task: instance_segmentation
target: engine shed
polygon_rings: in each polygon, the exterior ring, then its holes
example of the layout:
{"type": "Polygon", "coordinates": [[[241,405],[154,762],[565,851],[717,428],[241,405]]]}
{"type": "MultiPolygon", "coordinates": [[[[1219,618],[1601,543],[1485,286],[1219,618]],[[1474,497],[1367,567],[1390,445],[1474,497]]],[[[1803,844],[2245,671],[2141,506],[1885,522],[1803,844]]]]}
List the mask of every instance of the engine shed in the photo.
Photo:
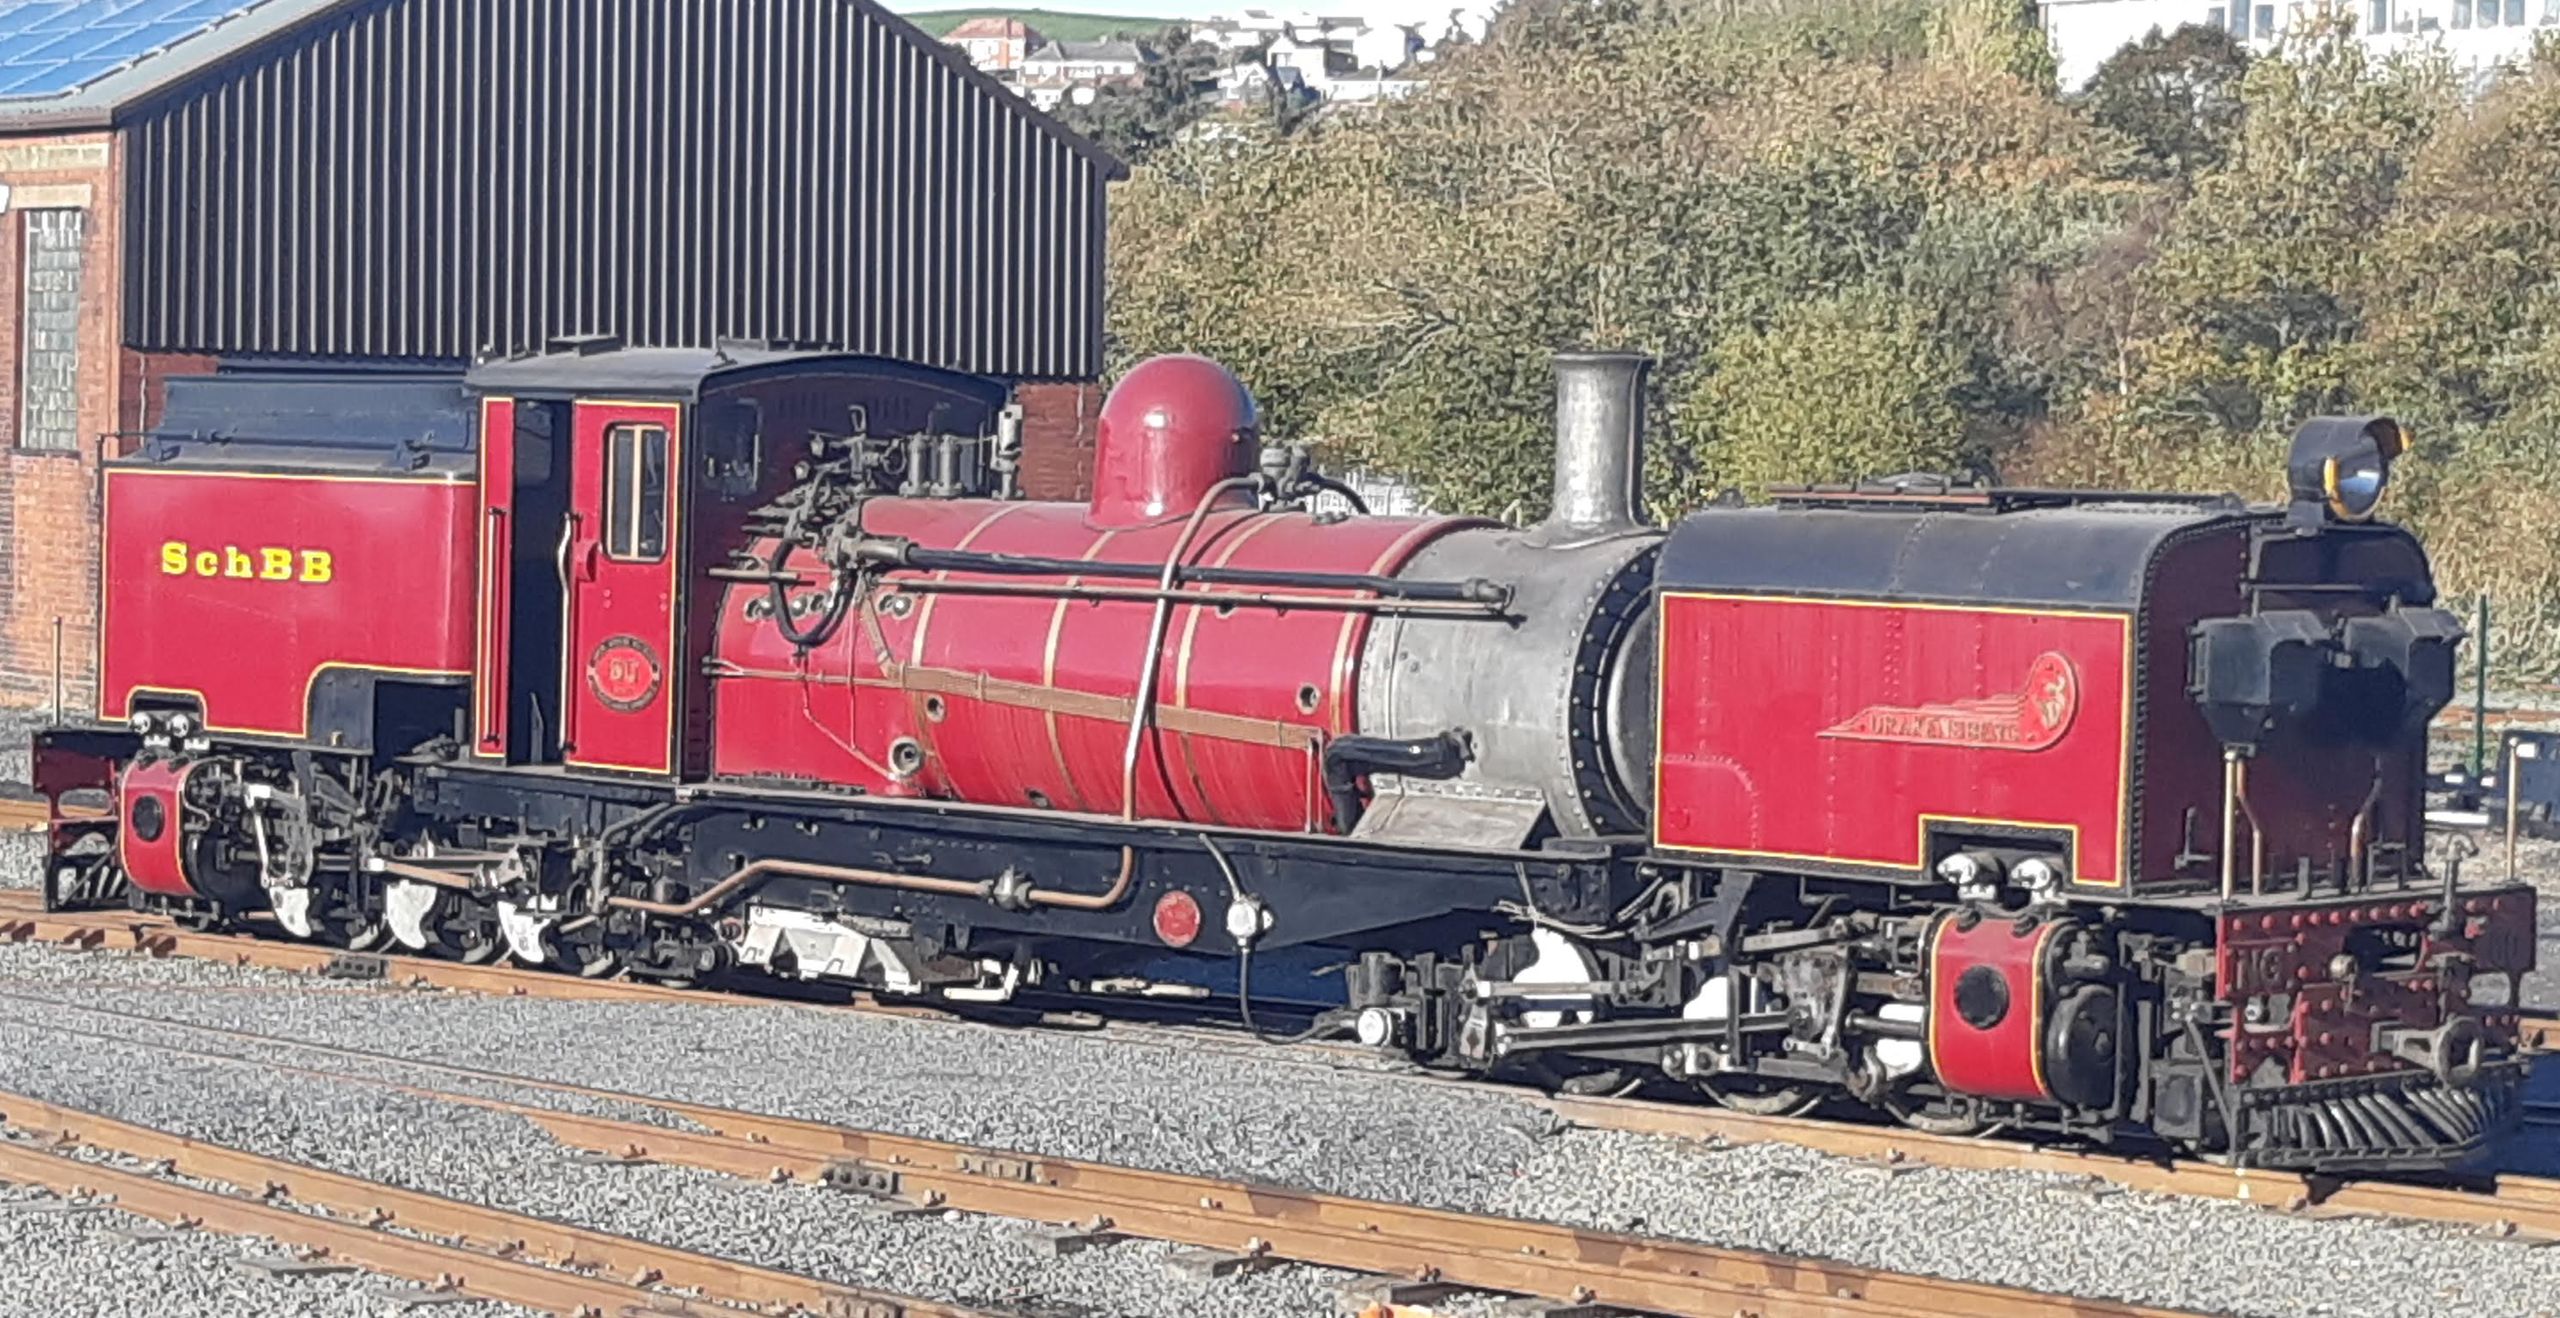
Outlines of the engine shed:
{"type": "Polygon", "coordinates": [[[1079,478],[1073,440],[1098,405],[1105,187],[1124,167],[872,0],[634,5],[612,0],[0,0],[0,560],[0,700],[85,706],[95,696],[101,578],[95,559],[104,461],[131,454],[163,419],[170,379],[216,373],[361,373],[456,381],[465,366],[592,334],[643,347],[752,342],[893,358],[998,380],[1024,410],[1025,483],[1067,489],[1079,478]]]}

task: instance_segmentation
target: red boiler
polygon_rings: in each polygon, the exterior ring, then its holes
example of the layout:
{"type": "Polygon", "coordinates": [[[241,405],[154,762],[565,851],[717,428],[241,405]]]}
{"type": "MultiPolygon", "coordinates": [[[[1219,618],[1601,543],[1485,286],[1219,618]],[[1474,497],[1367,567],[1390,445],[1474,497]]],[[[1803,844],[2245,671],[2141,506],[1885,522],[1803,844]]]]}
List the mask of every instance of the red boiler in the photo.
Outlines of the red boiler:
{"type": "MultiPolygon", "coordinates": [[[[1119,581],[938,572],[892,573],[823,647],[801,656],[766,618],[768,592],[735,586],[724,603],[716,672],[719,727],[753,732],[719,739],[717,772],[850,783],[874,792],[1110,814],[1125,814],[1124,757],[1159,602],[1119,581]],[[1055,598],[1059,583],[1095,593],[1055,598]]],[[[1156,660],[1157,697],[1135,767],[1137,816],[1299,832],[1319,826],[1326,803],[1317,757],[1324,741],[1356,732],[1360,658],[1371,619],[1315,604],[1281,609],[1172,603],[1156,660]]],[[[1149,566],[1164,564],[1187,530],[1181,519],[1133,528],[1092,527],[1079,505],[882,499],[868,510],[867,529],[929,547],[1149,566]]],[[[1454,519],[1367,518],[1332,524],[1313,514],[1215,510],[1202,520],[1183,557],[1185,564],[1391,576],[1423,545],[1468,523],[1454,519]]],[[[814,608],[814,593],[793,596],[794,609],[814,608]]],[[[1258,593],[1230,587],[1200,587],[1200,593],[1258,593]]],[[[1310,600],[1353,592],[1304,591],[1310,600]]]]}

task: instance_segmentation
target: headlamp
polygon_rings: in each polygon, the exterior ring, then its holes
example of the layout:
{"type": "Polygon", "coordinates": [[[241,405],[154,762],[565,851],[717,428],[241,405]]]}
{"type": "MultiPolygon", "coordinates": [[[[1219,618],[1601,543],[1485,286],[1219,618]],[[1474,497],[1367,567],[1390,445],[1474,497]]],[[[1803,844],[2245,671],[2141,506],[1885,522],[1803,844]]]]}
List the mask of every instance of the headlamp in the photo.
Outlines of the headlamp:
{"type": "Polygon", "coordinates": [[[2306,422],[2294,435],[2288,459],[2292,520],[2298,525],[2311,525],[2325,519],[2359,523],[2372,517],[2388,484],[2391,465],[2411,445],[2407,432],[2395,419],[2384,416],[2318,417],[2306,422]]]}

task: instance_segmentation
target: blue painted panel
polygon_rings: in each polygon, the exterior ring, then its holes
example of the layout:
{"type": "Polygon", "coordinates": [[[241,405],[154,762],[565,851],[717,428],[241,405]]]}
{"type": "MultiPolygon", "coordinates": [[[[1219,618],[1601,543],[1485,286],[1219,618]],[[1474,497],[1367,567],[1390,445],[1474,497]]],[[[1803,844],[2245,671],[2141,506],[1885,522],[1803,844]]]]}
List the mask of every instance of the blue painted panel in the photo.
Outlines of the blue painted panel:
{"type": "Polygon", "coordinates": [[[0,98],[49,96],[68,93],[112,71],[193,36],[225,18],[252,7],[253,0],[0,0],[0,98]]]}

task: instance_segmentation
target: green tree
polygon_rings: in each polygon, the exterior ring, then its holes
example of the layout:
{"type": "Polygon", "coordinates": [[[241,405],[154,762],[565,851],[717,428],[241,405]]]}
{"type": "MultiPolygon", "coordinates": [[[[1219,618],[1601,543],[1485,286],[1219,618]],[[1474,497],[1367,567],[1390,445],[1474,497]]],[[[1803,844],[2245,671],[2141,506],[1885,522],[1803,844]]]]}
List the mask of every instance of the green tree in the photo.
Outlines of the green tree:
{"type": "Polygon", "coordinates": [[[2277,494],[2288,435],[2315,412],[2390,410],[2421,436],[2388,507],[2423,532],[2448,591],[2498,601],[2499,665],[2514,675],[2560,676],[2560,280],[2560,67],[2540,58],[2468,100],[2440,57],[2373,58],[2339,24],[2308,24],[2269,55],[2245,59],[2221,33],[2184,30],[2137,42],[2081,96],[2058,97],[2040,32],[2010,0],[1514,0],[1487,40],[1437,60],[1428,92],[1393,106],[1178,140],[1151,156],[1114,198],[1109,323],[1115,357],[1193,349],[1229,360],[1257,389],[1274,432],[1323,441],[1329,462],[1408,477],[1453,511],[1543,512],[1553,349],[1630,346],[1658,356],[1648,502],[1664,517],[1721,493],[1917,470],[1995,469],[2016,482],[2277,494]]]}
{"type": "Polygon", "coordinates": [[[1059,120],[1134,166],[1164,148],[1210,112],[1222,55],[1215,46],[1191,40],[1188,28],[1177,25],[1168,27],[1141,48],[1159,52],[1142,65],[1140,79],[1135,85],[1110,85],[1096,89],[1090,101],[1069,100],[1058,109],[1059,120]]]}
{"type": "Polygon", "coordinates": [[[1849,481],[1919,469],[1952,474],[1969,463],[1963,419],[1954,398],[1966,379],[1965,363],[1956,345],[1932,323],[1930,309],[1907,299],[1863,289],[1843,295],[1789,306],[1764,329],[1747,330],[1720,341],[1710,370],[1688,376],[1693,392],[1681,405],[1714,434],[1702,449],[1714,467],[1708,483],[1757,495],[1780,483],[1849,481]]]}
{"type": "Polygon", "coordinates": [[[2222,165],[2244,115],[2239,86],[2250,62],[2247,52],[2222,28],[2188,24],[2166,34],[2157,28],[2104,61],[2078,98],[2093,124],[2125,136],[2135,149],[2134,167],[2148,177],[2179,180],[2222,165]]]}
{"type": "Polygon", "coordinates": [[[2052,97],[2048,65],[2023,57],[2015,6],[1988,2],[1959,24],[1928,4],[1841,0],[1813,4],[1679,8],[1625,0],[1511,7],[1489,40],[1436,63],[1431,88],[1407,103],[1336,117],[1270,145],[1191,141],[1159,155],[1114,201],[1112,333],[1121,356],[1188,348],[1232,360],[1257,387],[1275,430],[1322,438],[1336,461],[1416,479],[1452,509],[1543,511],[1552,349],[1626,345],[1655,353],[1663,423],[1648,495],[1665,512],[1729,488],[1787,478],[1762,458],[1721,453],[1740,431],[1717,422],[1716,370],[1762,368],[1790,343],[1819,342],[1844,374],[1893,373],[1919,360],[1931,374],[1876,415],[1929,417],[1928,427],[1888,424],[1839,455],[1797,449],[1805,474],[1896,471],[1991,455],[2051,404],[1999,315],[2014,281],[2069,263],[2077,233],[2120,208],[2097,135],[2052,97]],[[1838,299],[1833,319],[1808,319],[1807,303],[1838,299]]]}
{"type": "Polygon", "coordinates": [[[2224,162],[2194,178],[2191,197],[2164,222],[2150,262],[2137,273],[2147,322],[2133,347],[2129,385],[2096,414],[2146,430],[2154,443],[2244,444],[2253,451],[2275,446],[2304,417],[2349,406],[2356,396],[2348,350],[2364,330],[2365,294],[2379,235],[2394,214],[2401,188],[2434,130],[2456,104],[2449,73],[2439,59],[2372,60],[2342,22],[2319,23],[2278,57],[2255,61],[2242,82],[2245,119],[2224,162]]]}

